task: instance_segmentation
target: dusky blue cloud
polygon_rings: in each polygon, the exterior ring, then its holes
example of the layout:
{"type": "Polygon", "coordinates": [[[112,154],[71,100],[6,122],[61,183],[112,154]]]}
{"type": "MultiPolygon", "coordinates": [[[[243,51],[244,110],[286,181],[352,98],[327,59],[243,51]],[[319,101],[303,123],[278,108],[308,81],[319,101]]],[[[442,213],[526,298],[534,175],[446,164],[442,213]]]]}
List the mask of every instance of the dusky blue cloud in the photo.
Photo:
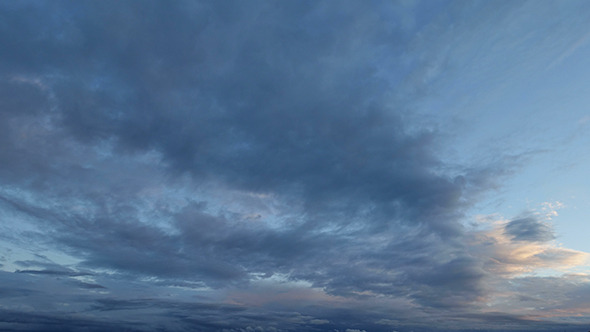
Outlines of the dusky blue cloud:
{"type": "MultiPolygon", "coordinates": [[[[29,311],[11,307],[0,312],[0,326],[9,330],[131,330],[276,331],[391,330],[390,306],[378,300],[399,301],[392,311],[401,313],[395,330],[428,330],[426,324],[447,319],[451,310],[459,322],[448,329],[496,326],[535,326],[524,315],[478,313],[480,301],[490,295],[489,281],[495,277],[480,254],[472,252],[463,219],[480,195],[494,188],[499,176],[512,172],[510,156],[490,164],[451,165],[438,153],[445,143],[444,128],[414,121],[413,102],[431,94],[443,72],[455,63],[446,55],[412,52],[430,29],[448,29],[449,15],[459,20],[471,12],[479,14],[488,7],[442,1],[434,3],[345,2],[337,7],[328,2],[270,2],[58,1],[0,3],[0,77],[0,206],[6,235],[0,238],[24,253],[48,254],[42,259],[15,258],[10,262],[16,272],[0,274],[7,285],[26,280],[25,287],[0,289],[9,300],[34,307],[29,311]],[[347,302],[340,307],[294,299],[254,305],[228,302],[221,294],[255,302],[239,291],[253,293],[260,281],[279,287],[292,283],[347,302]],[[213,292],[215,298],[163,299],[161,287],[173,293],[175,286],[194,293],[213,292]],[[55,297],[86,311],[40,307],[55,297]],[[48,258],[50,253],[67,255],[71,261],[48,258]],[[426,323],[419,317],[428,314],[433,317],[426,323]],[[256,209],[256,218],[244,212],[256,209]]],[[[555,238],[550,228],[534,218],[513,219],[504,229],[515,241],[546,241],[555,238]]],[[[513,10],[511,3],[503,2],[488,18],[513,10]]]]}
{"type": "Polygon", "coordinates": [[[506,233],[511,236],[513,240],[522,241],[530,241],[543,242],[553,240],[555,236],[552,229],[544,222],[534,217],[527,217],[510,221],[505,227],[506,233]]]}

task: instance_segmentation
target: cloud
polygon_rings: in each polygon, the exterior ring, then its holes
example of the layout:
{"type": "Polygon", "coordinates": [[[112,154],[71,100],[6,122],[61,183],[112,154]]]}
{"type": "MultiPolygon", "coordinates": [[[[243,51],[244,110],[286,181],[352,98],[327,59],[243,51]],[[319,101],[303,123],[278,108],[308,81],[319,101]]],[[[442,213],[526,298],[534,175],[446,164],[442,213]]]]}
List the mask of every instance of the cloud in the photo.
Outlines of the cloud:
{"type": "Polygon", "coordinates": [[[509,222],[505,227],[506,233],[511,236],[513,240],[535,242],[545,242],[554,239],[555,237],[552,229],[543,222],[533,217],[528,217],[526,218],[516,219],[509,222]]]}
{"type": "Polygon", "coordinates": [[[405,51],[439,39],[421,37],[437,29],[442,16],[421,14],[402,4],[349,2],[337,8],[326,2],[269,3],[211,2],[56,2],[48,3],[6,3],[1,5],[0,49],[0,195],[1,239],[17,249],[1,267],[0,278],[7,301],[2,301],[1,323],[4,329],[81,329],[245,331],[315,330],[380,331],[385,327],[427,329],[428,324],[448,320],[447,312],[455,310],[462,319],[510,321],[512,315],[470,315],[490,298],[492,280],[512,278],[542,267],[576,266],[585,255],[548,244],[555,236],[548,224],[532,217],[505,222],[486,232],[470,232],[464,225],[465,211],[476,202],[477,194],[493,188],[498,174],[507,174],[506,164],[450,167],[437,153],[446,140],[438,128],[412,122],[412,104],[397,94],[416,96],[432,88],[449,68],[450,54],[412,57],[405,51]],[[401,78],[393,83],[383,68],[389,69],[401,78]]]}
{"type": "MultiPolygon", "coordinates": [[[[339,37],[348,30],[355,35],[354,26],[368,23],[363,14],[351,21],[352,13],[345,10],[335,16],[335,30],[313,29],[322,24],[319,18],[326,9],[301,6],[301,18],[293,18],[287,9],[276,8],[259,23],[216,20],[219,8],[210,4],[198,9],[199,16],[210,11],[212,18],[208,27],[195,24],[184,12],[184,3],[165,7],[175,21],[156,18],[147,25],[129,4],[122,6],[121,13],[128,11],[130,15],[106,18],[109,6],[88,4],[97,21],[108,21],[124,29],[96,31],[91,27],[76,22],[81,19],[74,15],[70,24],[59,27],[62,47],[46,48],[48,54],[42,61],[44,67],[55,66],[66,73],[80,66],[85,69],[75,76],[69,75],[47,82],[56,97],[60,114],[57,124],[83,142],[113,138],[122,149],[157,149],[174,169],[231,183],[236,187],[259,192],[278,191],[299,192],[303,203],[318,208],[339,204],[357,210],[377,199],[376,207],[388,214],[396,203],[418,215],[424,215],[421,222],[435,222],[426,215],[436,206],[452,208],[452,197],[460,195],[461,189],[450,180],[430,175],[429,168],[438,162],[427,151],[433,136],[428,132],[406,135],[398,115],[383,106],[381,101],[388,88],[370,75],[374,69],[366,64],[373,56],[362,43],[358,45],[339,37]],[[279,47],[289,26],[277,23],[309,18],[309,25],[296,31],[301,36],[285,47],[279,47]],[[211,40],[223,40],[242,30],[248,37],[238,39],[231,48],[211,40]],[[163,31],[149,39],[137,39],[132,31],[163,31]],[[102,50],[84,61],[78,56],[85,48],[97,49],[102,50]],[[169,35],[167,31],[194,31],[194,36],[181,34],[169,35]],[[305,49],[314,49],[315,58],[300,52],[305,49]],[[82,38],[70,37],[70,30],[81,32],[82,38]],[[422,206],[416,206],[415,195],[422,196],[422,206]],[[414,192],[427,184],[431,190],[414,192]],[[357,85],[360,74],[367,83],[357,85]],[[101,80],[93,84],[99,69],[101,80]],[[197,46],[184,46],[189,39],[197,46]],[[321,40],[339,40],[333,43],[322,43],[321,40]],[[162,76],[171,83],[163,86],[162,76]],[[121,50],[115,45],[127,45],[121,50]]],[[[388,38],[378,27],[369,25],[360,39],[388,38]]],[[[271,5],[245,6],[243,17],[255,16],[271,5]]],[[[159,5],[146,6],[148,17],[156,15],[159,5]]],[[[441,223],[439,231],[453,231],[451,226],[441,223]]],[[[20,59],[30,65],[39,59],[20,59]]],[[[369,15],[369,9],[360,5],[359,9],[369,15]]],[[[38,44],[20,46],[34,48],[38,44]]]]}
{"type": "MultiPolygon", "coordinates": [[[[336,293],[371,290],[388,291],[359,273],[356,285],[340,281],[337,273],[345,266],[324,264],[339,252],[354,255],[352,248],[363,248],[381,233],[394,233],[400,227],[418,228],[421,234],[449,239],[461,235],[461,225],[455,220],[467,203],[462,196],[463,184],[448,176],[436,174],[431,170],[441,164],[431,151],[436,134],[428,130],[408,132],[398,111],[385,104],[388,86],[373,75],[377,65],[368,43],[395,37],[373,22],[373,9],[363,6],[334,13],[322,6],[303,5],[294,11],[268,4],[242,7],[239,15],[221,5],[180,3],[164,6],[155,2],[143,6],[141,15],[131,3],[119,5],[120,15],[112,15],[111,3],[74,5],[78,10],[65,10],[57,3],[53,9],[68,15],[67,22],[45,18],[48,33],[41,39],[24,38],[15,53],[42,48],[45,56],[8,57],[10,78],[5,83],[13,95],[35,94],[29,113],[7,113],[11,124],[5,132],[5,178],[13,185],[28,191],[36,202],[6,192],[3,200],[35,227],[54,229],[49,238],[56,246],[64,245],[88,266],[140,274],[179,278],[191,277],[215,287],[249,280],[250,273],[292,273],[294,278],[312,278],[312,271],[323,271],[311,282],[324,285],[336,293]],[[220,206],[226,202],[209,200],[207,191],[200,202],[185,202],[170,208],[170,200],[145,196],[150,190],[159,190],[158,181],[174,191],[184,189],[177,181],[188,173],[189,183],[225,187],[237,191],[272,196],[281,207],[280,215],[267,218],[257,225],[242,225],[234,215],[202,210],[194,206],[220,206]],[[267,227],[271,219],[289,218],[290,226],[277,229],[267,227]],[[144,210],[161,203],[160,215],[146,218],[144,210]],[[333,17],[333,28],[323,30],[325,16],[333,17]],[[151,38],[136,38],[137,30],[151,34],[151,38]],[[210,18],[200,23],[187,12],[210,18]],[[268,10],[263,21],[249,20],[268,10]],[[290,44],[284,45],[285,35],[292,35],[290,44]],[[34,75],[19,68],[34,68],[34,75]]],[[[27,37],[41,27],[29,20],[20,20],[2,32],[4,40],[17,30],[27,37]]],[[[47,8],[31,7],[39,13],[47,8]]],[[[381,282],[395,282],[387,276],[381,282]]]]}
{"type": "Polygon", "coordinates": [[[18,270],[15,272],[19,273],[36,274],[52,275],[63,276],[70,276],[74,277],[79,276],[85,276],[90,275],[89,273],[79,272],[69,271],[65,271],[43,270],[18,270]]]}
{"type": "Polygon", "coordinates": [[[510,221],[490,219],[484,222],[492,228],[473,232],[471,248],[478,260],[484,262],[484,269],[496,275],[516,276],[542,269],[553,269],[557,271],[564,271],[585,264],[588,258],[588,253],[564,248],[553,241],[554,237],[550,221],[541,221],[533,217],[515,219],[510,221]]]}

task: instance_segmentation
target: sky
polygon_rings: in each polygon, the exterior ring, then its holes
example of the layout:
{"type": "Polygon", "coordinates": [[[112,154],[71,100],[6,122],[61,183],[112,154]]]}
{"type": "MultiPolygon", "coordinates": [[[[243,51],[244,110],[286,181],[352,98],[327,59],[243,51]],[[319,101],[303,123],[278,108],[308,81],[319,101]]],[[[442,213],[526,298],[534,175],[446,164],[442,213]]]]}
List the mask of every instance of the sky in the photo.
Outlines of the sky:
{"type": "Polygon", "coordinates": [[[339,332],[484,331],[587,331],[590,327],[590,176],[590,2],[569,0],[501,1],[147,1],[0,1],[0,331],[212,331],[235,332],[321,331],[339,332]]]}

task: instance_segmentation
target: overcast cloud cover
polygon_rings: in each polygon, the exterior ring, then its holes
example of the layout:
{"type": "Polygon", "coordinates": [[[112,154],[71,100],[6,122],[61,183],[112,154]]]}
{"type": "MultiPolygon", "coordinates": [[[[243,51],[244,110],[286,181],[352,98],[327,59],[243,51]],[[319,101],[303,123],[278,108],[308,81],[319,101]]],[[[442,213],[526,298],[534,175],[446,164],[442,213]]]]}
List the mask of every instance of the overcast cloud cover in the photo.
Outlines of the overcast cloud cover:
{"type": "Polygon", "coordinates": [[[562,234],[579,234],[588,216],[588,110],[590,54],[590,5],[588,1],[546,1],[0,1],[0,330],[12,331],[314,331],[551,330],[579,331],[590,328],[590,275],[587,252],[562,234]],[[567,210],[577,212],[558,225],[559,213],[567,210]]]}

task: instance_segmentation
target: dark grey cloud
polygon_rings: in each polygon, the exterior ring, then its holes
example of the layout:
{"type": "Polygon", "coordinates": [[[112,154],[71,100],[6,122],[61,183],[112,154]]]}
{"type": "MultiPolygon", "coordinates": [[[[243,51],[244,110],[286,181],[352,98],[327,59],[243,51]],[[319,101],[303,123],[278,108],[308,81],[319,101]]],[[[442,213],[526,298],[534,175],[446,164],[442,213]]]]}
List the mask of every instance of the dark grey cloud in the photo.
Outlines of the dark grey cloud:
{"type": "MultiPolygon", "coordinates": [[[[141,4],[125,3],[112,10],[113,3],[82,2],[65,11],[54,8],[67,18],[42,24],[29,22],[25,30],[40,37],[27,36],[17,47],[25,53],[41,48],[46,55],[13,59],[24,66],[37,68],[36,75],[54,75],[49,83],[55,94],[59,111],[58,122],[82,142],[114,138],[121,147],[133,149],[158,149],[175,170],[218,179],[249,191],[297,191],[306,204],[319,208],[337,204],[356,210],[374,202],[377,211],[387,215],[406,213],[413,214],[405,218],[431,223],[438,232],[457,232],[450,224],[430,217],[454,209],[462,189],[453,180],[431,174],[431,169],[439,163],[429,152],[434,135],[429,132],[407,133],[397,110],[383,106],[389,86],[374,76],[378,64],[372,62],[377,56],[368,46],[380,40],[397,39],[395,34],[384,31],[372,9],[358,4],[334,13],[322,6],[303,4],[297,10],[263,2],[255,6],[200,4],[191,8],[185,3],[167,4],[156,2],[141,4]],[[356,37],[364,39],[360,45],[351,44],[356,37]],[[328,16],[330,29],[322,29],[328,16]]],[[[14,34],[19,25],[13,25],[14,31],[4,31],[5,38],[14,34]]]]}
{"type": "Polygon", "coordinates": [[[550,241],[555,238],[552,228],[544,222],[534,217],[529,217],[512,220],[505,227],[505,232],[512,237],[513,240],[519,241],[542,242],[550,241]]]}
{"type": "MultiPolygon", "coordinates": [[[[24,57],[7,56],[6,85],[40,95],[30,100],[54,110],[42,112],[39,106],[29,108],[49,117],[45,136],[47,147],[36,140],[13,153],[25,155],[9,169],[14,180],[36,174],[48,195],[67,192],[81,196],[101,212],[105,192],[131,204],[117,203],[108,207],[113,212],[89,218],[48,209],[34,217],[61,222],[60,240],[87,255],[88,264],[149,273],[180,276],[195,273],[216,280],[243,279],[252,269],[243,266],[260,264],[260,270],[291,270],[299,264],[306,264],[313,252],[335,252],[346,247],[352,232],[346,231],[328,236],[317,233],[329,227],[350,227],[359,236],[392,231],[400,224],[418,225],[424,234],[432,232],[448,238],[462,233],[457,218],[466,202],[461,198],[464,182],[432,172],[441,163],[432,155],[436,134],[430,131],[407,131],[399,110],[385,105],[390,86],[376,76],[379,53],[400,48],[405,42],[379,22],[386,20],[366,5],[354,4],[337,11],[313,2],[286,6],[271,3],[241,4],[130,2],[121,4],[82,2],[25,7],[36,14],[41,22],[28,18],[6,26],[1,37],[10,41],[19,30],[23,39],[12,54],[27,53],[24,57]],[[191,220],[175,223],[181,234],[173,236],[135,219],[138,209],[132,205],[133,191],[128,198],[113,187],[98,189],[96,165],[80,168],[85,155],[67,149],[72,134],[83,148],[108,140],[114,142],[116,155],[158,150],[173,177],[187,172],[197,181],[218,181],[237,189],[276,195],[279,199],[304,207],[297,226],[281,231],[240,228],[229,230],[232,220],[201,214],[173,218],[191,220]],[[44,88],[29,80],[14,77],[41,76],[44,88]],[[391,39],[400,43],[383,44],[380,52],[369,46],[391,39]],[[20,165],[32,163],[38,166],[19,175],[20,165]],[[58,17],[40,15],[45,9],[59,13],[58,17]],[[211,255],[197,254],[210,247],[211,255]],[[136,259],[148,252],[149,259],[136,259]],[[170,262],[170,257],[178,257],[177,264],[170,262]],[[80,187],[74,181],[94,186],[80,187]]],[[[17,5],[5,11],[17,15],[25,9],[17,5]]],[[[14,151],[16,132],[5,144],[14,151]]],[[[112,177],[116,169],[103,176],[112,177]]],[[[18,120],[25,115],[11,115],[18,120]]]]}
{"type": "Polygon", "coordinates": [[[80,276],[85,276],[89,275],[91,274],[82,272],[66,271],[44,270],[19,270],[15,271],[18,273],[37,274],[51,275],[60,276],[69,276],[73,277],[80,276]]]}
{"type": "Polygon", "coordinates": [[[130,324],[123,327],[120,323],[110,323],[107,321],[97,321],[90,319],[72,317],[68,315],[63,316],[54,314],[30,313],[20,311],[0,310],[0,327],[4,331],[36,331],[43,332],[72,331],[72,332],[84,330],[85,331],[127,331],[131,332],[136,331],[145,331],[145,329],[135,327],[130,324]]]}

